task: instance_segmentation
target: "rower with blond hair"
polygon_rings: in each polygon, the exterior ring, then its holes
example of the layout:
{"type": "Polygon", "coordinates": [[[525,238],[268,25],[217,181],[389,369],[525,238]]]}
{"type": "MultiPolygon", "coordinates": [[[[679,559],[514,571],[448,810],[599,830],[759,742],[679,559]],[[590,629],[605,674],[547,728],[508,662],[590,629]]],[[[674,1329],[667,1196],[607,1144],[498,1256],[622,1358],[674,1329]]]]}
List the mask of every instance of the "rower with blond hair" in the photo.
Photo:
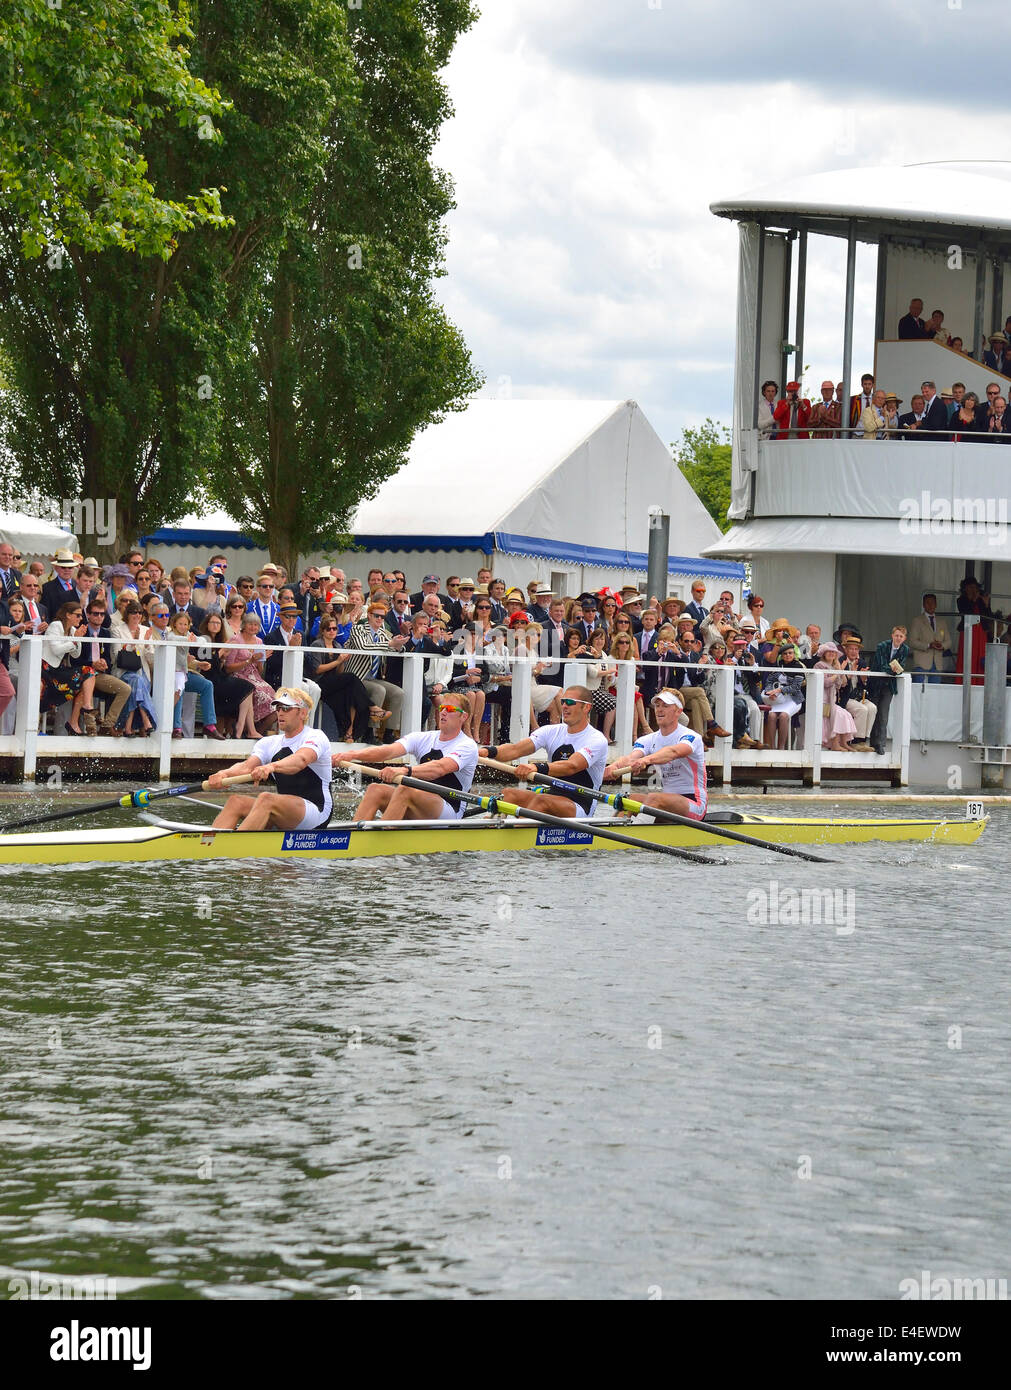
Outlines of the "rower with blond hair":
{"type": "Polygon", "coordinates": [[[330,744],[323,732],[307,727],[314,703],[311,695],[300,687],[283,687],[276,692],[271,705],[277,716],[279,733],[259,739],[248,758],[223,771],[214,773],[205,785],[209,789],[222,789],[227,778],[249,774],[257,785],[272,779],[277,790],[253,796],[239,794],[231,795],[213,823],[213,828],[248,830],[280,829],[291,830],[313,830],[326,825],[332,813],[331,781],[332,773],[330,744]]]}

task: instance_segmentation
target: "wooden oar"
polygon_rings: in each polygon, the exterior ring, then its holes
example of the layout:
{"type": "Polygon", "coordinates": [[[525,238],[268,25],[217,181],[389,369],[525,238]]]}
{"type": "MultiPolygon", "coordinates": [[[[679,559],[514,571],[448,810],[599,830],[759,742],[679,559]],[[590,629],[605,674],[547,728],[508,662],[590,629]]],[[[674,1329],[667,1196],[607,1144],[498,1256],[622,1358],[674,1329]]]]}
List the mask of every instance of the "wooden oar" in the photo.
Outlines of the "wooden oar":
{"type": "MultiPolygon", "coordinates": [[[[552,827],[589,834],[598,838],[609,839],[623,845],[665,854],[700,865],[717,865],[727,862],[716,859],[706,859],[683,849],[642,840],[589,824],[586,820],[558,817],[513,804],[498,796],[483,796],[436,785],[430,781],[411,777],[405,772],[395,780],[413,788],[437,794],[447,801],[473,805],[492,813],[525,818],[552,827]]],[[[383,769],[374,766],[349,762],[341,765],[367,776],[380,777],[383,769]]]]}
{"type": "MultiPolygon", "coordinates": [[[[3,825],[0,829],[1,834],[63,819],[72,818],[114,808],[146,807],[151,802],[158,799],[185,795],[198,791],[215,790],[207,780],[202,783],[163,789],[143,789],[89,806],[79,806],[72,809],[48,814],[3,825]]],[[[251,773],[224,779],[225,786],[249,783],[253,780],[251,773]]]]}
{"type": "MultiPolygon", "coordinates": [[[[539,773],[535,778],[529,779],[534,783],[580,794],[602,803],[607,804],[620,811],[625,810],[634,814],[645,813],[660,821],[704,830],[716,836],[818,863],[838,863],[833,860],[788,846],[768,842],[708,821],[700,821],[649,805],[621,793],[607,793],[590,789],[539,773]]],[[[517,775],[514,765],[490,759],[481,759],[478,765],[491,767],[517,775]]]]}

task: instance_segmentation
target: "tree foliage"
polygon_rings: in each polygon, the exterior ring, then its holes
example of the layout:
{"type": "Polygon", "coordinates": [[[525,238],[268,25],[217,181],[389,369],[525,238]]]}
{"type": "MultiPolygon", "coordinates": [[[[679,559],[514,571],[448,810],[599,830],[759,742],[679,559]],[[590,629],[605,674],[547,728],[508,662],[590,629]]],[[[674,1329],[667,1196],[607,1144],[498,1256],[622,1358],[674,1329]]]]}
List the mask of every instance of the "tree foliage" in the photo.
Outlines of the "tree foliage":
{"type": "Polygon", "coordinates": [[[192,34],[186,0],[174,5],[165,0],[31,0],[0,0],[0,199],[6,212],[17,222],[25,254],[37,257],[48,245],[76,246],[88,251],[117,247],[168,257],[182,234],[198,225],[224,226],[218,188],[195,186],[191,179],[173,193],[152,182],[143,146],[145,135],[161,120],[203,139],[214,139],[214,121],[223,111],[219,95],[191,71],[183,41],[192,34]]]}
{"type": "MultiPolygon", "coordinates": [[[[467,0],[384,0],[355,12],[340,0],[203,0],[197,15],[189,68],[222,97],[216,140],[198,140],[184,122],[155,121],[142,132],[141,149],[152,182],[173,202],[190,186],[221,187],[230,224],[193,226],[166,258],[80,244],[26,260],[22,247],[27,220],[19,209],[0,202],[0,347],[10,362],[10,389],[0,394],[0,426],[7,451],[21,461],[22,481],[62,498],[117,499],[117,550],[206,497],[221,501],[253,529],[268,534],[283,560],[344,526],[351,506],[401,461],[415,429],[461,402],[476,384],[464,346],[431,297],[431,279],[441,271],[442,217],[452,202],[447,179],[430,164],[431,149],[449,105],[438,72],[472,14],[467,0]]],[[[96,537],[84,535],[89,550],[103,555],[96,537]]]]}
{"type": "Polygon", "coordinates": [[[685,428],[679,441],[671,446],[674,461],[723,533],[729,529],[730,523],[727,513],[731,503],[731,436],[728,428],[712,421],[708,416],[702,426],[685,428]]]}
{"type": "Polygon", "coordinates": [[[317,178],[287,203],[283,236],[258,260],[259,292],[242,296],[252,351],[229,360],[224,390],[228,408],[222,434],[222,466],[211,481],[212,494],[249,530],[264,537],[271,554],[293,569],[300,552],[340,545],[354,509],[401,465],[416,429],[463,405],[479,384],[462,340],[432,296],[431,279],[441,273],[444,237],[440,221],[453,204],[448,178],[430,163],[431,149],[450,107],[439,72],[459,31],[474,18],[466,0],[389,0],[349,13],[347,93],[329,112],[320,132],[326,155],[317,178]]]}

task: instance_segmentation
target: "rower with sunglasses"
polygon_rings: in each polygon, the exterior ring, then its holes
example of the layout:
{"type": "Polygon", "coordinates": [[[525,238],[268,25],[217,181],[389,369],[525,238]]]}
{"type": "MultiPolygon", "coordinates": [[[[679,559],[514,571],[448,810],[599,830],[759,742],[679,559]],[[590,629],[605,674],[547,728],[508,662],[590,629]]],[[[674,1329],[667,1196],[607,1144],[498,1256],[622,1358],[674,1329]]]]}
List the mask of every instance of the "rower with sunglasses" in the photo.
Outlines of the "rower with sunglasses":
{"type": "MultiPolygon", "coordinates": [[[[349,750],[333,755],[332,762],[335,767],[347,762],[370,763],[399,758],[409,754],[418,760],[410,770],[411,777],[463,792],[470,790],[477,764],[478,744],[461,730],[470,712],[460,697],[446,694],[438,700],[438,729],[404,735],[394,744],[374,748],[349,750]]],[[[463,814],[464,803],[452,804],[437,793],[395,784],[405,771],[403,767],[388,766],[383,769],[381,780],[370,784],[355,813],[356,820],[374,820],[382,813],[384,820],[456,820],[463,814]]]]}
{"type": "Polygon", "coordinates": [[[211,776],[205,785],[209,789],[222,789],[225,778],[250,774],[256,784],[272,779],[277,790],[254,796],[232,794],[212,824],[214,828],[233,830],[314,830],[326,825],[332,813],[330,744],[322,732],[307,726],[313,710],[313,698],[305,689],[283,687],[276,692],[270,708],[276,713],[279,733],[260,738],[247,759],[211,776]]]}
{"type": "MultiPolygon", "coordinates": [[[[517,777],[524,781],[545,774],[596,791],[600,789],[607,760],[608,744],[604,734],[590,724],[591,694],[583,685],[565,688],[560,698],[562,724],[540,726],[530,737],[514,743],[480,749],[481,756],[507,762],[542,749],[548,753],[549,764],[519,763],[513,768],[517,777]]],[[[509,800],[519,806],[531,806],[548,814],[564,817],[583,817],[593,813],[595,802],[577,792],[544,794],[535,789],[521,789],[509,792],[509,800]]]]}

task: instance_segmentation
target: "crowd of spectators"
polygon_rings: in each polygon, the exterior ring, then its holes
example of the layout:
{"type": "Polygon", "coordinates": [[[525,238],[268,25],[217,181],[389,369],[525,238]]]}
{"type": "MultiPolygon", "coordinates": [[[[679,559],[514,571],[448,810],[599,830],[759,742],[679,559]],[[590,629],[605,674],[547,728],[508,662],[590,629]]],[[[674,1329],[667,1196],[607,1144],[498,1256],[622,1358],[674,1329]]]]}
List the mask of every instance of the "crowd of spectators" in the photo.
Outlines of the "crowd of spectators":
{"type": "MultiPolygon", "coordinates": [[[[279,564],[229,580],[227,558],[213,555],[205,568],[167,570],[156,558],[132,550],[109,568],[65,550],[21,569],[14,547],[0,543],[0,715],[16,691],[21,637],[30,632],[43,634],[42,708],[69,704],[66,726],[72,735],[146,736],[158,723],[152,691],[156,642],[174,645],[174,737],[182,737],[183,695],[195,695],[204,737],[258,738],[273,730],[285,648],[304,646],[303,678],[317,683],[338,741],[393,743],[401,733],[405,652],[425,656],[423,724],[440,696],[451,691],[465,704],[464,733],[487,743],[489,708],[497,706],[508,729],[516,662],[530,662],[530,727],[559,722],[562,683],[585,685],[591,693],[593,723],[612,741],[616,716],[619,662],[635,661],[634,734],[650,732],[653,696],[664,687],[680,691],[686,721],[708,745],[728,737],[738,749],[787,748],[806,706],[806,667],[825,671],[822,740],[831,751],[884,751],[884,732],[897,671],[912,670],[917,680],[936,682],[961,659],[961,622],[956,656],[947,622],[938,617],[936,596],[924,594],[921,614],[868,652],[856,628],[843,623],[829,642],[812,623],[803,634],[786,618],[767,620],[762,597],[753,593],[739,613],[733,592],[724,588],[707,607],[705,581],[693,582],[690,600],[645,598],[634,585],[565,597],[536,582],[508,589],[486,569],[471,577],[426,575],[413,593],[402,570],[370,569],[365,580],[347,578],[343,568],[308,565],[293,583],[279,564]],[[724,729],[716,720],[718,669],[733,667],[733,729],[724,729]]],[[[959,599],[959,611],[981,616],[974,640],[982,645],[997,618],[975,581],[967,580],[959,599]]]]}
{"type": "MultiPolygon", "coordinates": [[[[762,384],[757,423],[760,437],[765,440],[851,438],[867,441],[884,439],[1011,443],[1011,419],[1005,387],[999,382],[988,383],[984,402],[960,380],[938,392],[935,381],[925,380],[904,411],[899,408],[907,403],[895,393],[879,386],[871,372],[861,377],[861,390],[847,399],[845,383],[823,380],[817,402],[801,396],[801,382],[789,381],[781,398],[777,381],[768,380],[762,384]]],[[[971,359],[960,337],[949,337],[943,326],[944,312],[936,308],[926,322],[922,317],[923,301],[913,298],[907,314],[898,323],[899,340],[933,340],[971,359]]],[[[1002,330],[992,334],[981,349],[978,361],[984,367],[1011,378],[1011,315],[1002,330]]]]}

